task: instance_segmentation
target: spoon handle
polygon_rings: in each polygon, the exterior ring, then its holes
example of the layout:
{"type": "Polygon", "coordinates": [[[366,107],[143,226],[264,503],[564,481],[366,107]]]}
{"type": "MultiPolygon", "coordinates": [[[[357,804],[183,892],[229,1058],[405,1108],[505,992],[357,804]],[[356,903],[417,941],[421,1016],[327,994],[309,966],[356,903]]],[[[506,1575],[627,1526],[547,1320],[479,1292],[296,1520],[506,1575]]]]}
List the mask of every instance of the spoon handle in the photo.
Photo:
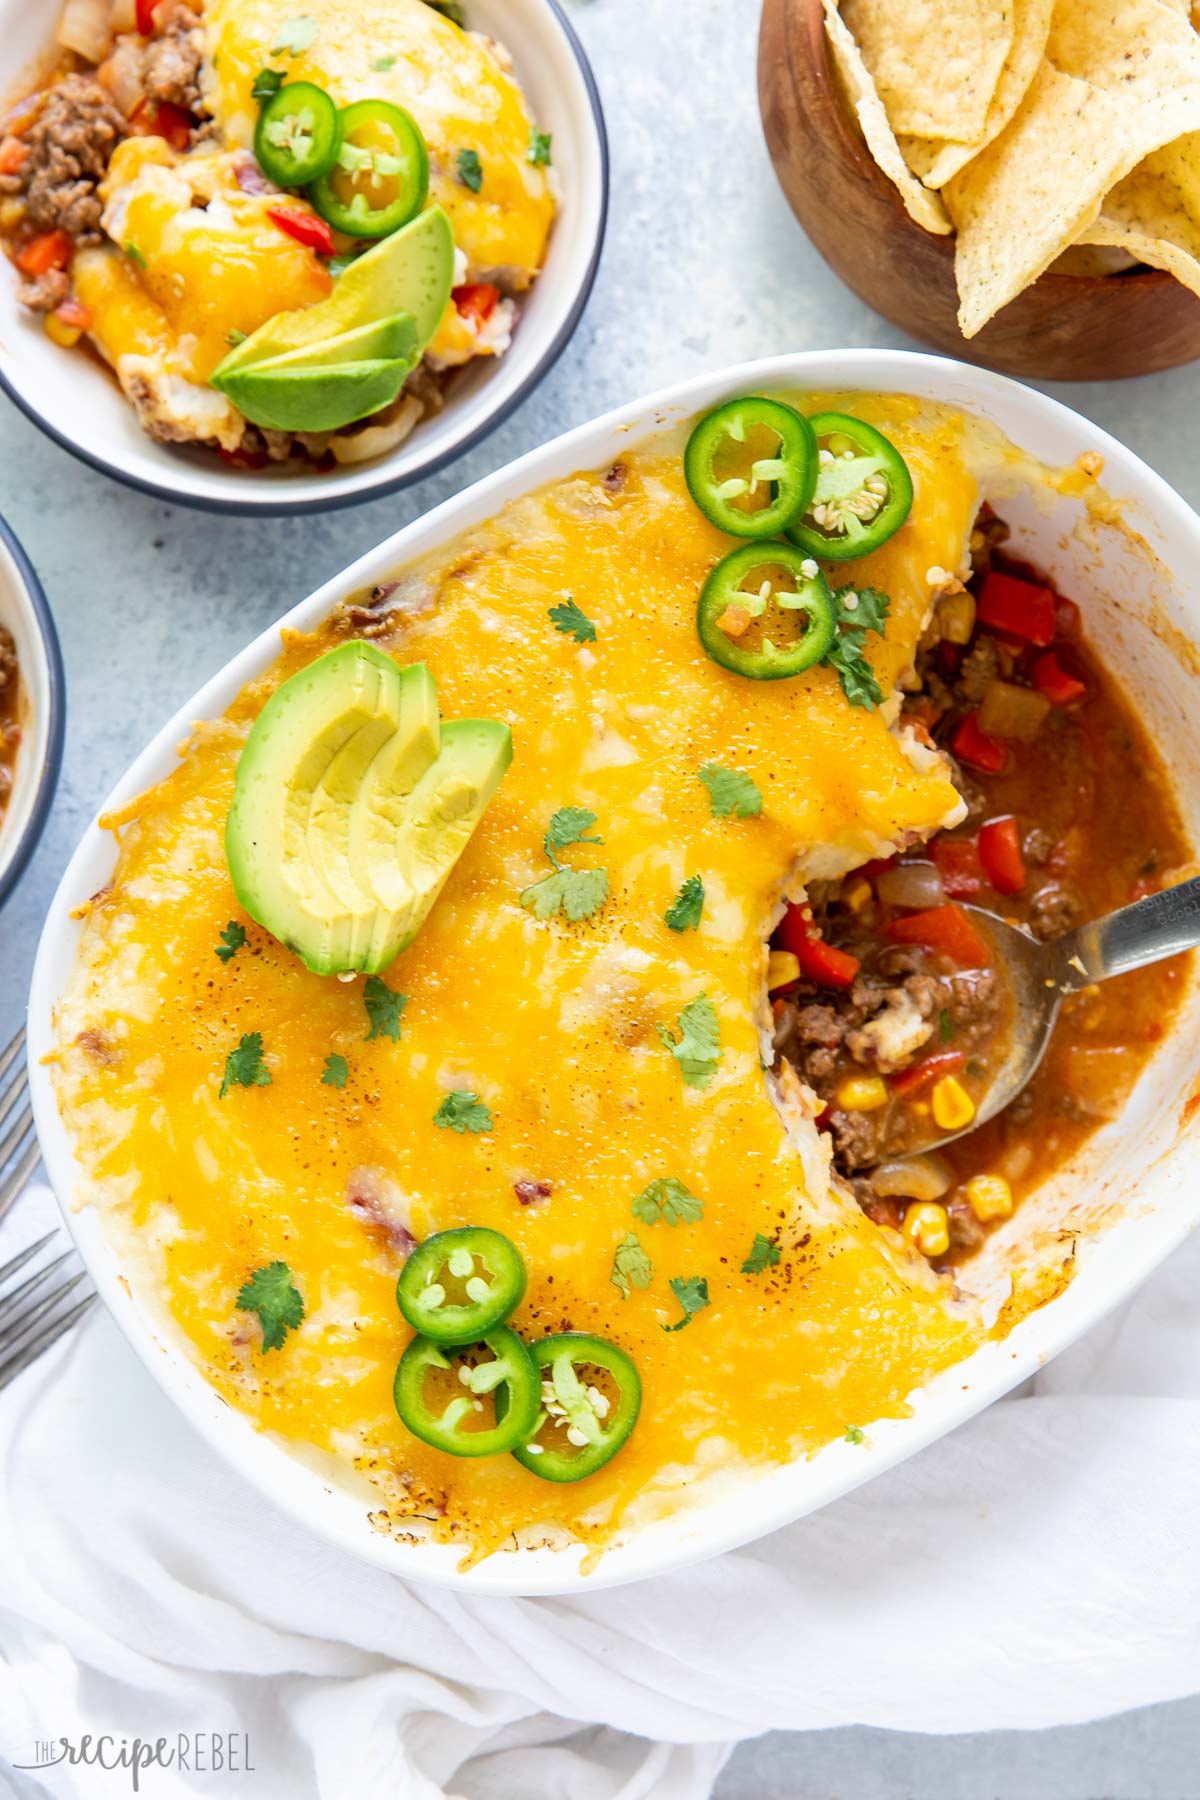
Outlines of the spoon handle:
{"type": "Polygon", "coordinates": [[[1103,918],[1086,923],[1047,946],[1053,950],[1060,987],[1070,990],[1106,979],[1200,946],[1200,876],[1142,899],[1103,918]]]}

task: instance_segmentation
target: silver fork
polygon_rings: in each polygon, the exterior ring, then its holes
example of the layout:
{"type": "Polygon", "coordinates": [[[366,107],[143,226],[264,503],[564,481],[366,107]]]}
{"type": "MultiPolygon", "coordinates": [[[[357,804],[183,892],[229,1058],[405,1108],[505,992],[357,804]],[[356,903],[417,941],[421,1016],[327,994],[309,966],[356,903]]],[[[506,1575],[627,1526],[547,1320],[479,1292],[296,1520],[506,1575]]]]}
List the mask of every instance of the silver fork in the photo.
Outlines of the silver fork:
{"type": "MultiPolygon", "coordinates": [[[[0,1266],[0,1391],[80,1320],[97,1296],[91,1290],[64,1310],[64,1303],[85,1278],[83,1271],[69,1272],[65,1266],[72,1261],[74,1250],[67,1248],[42,1267],[30,1267],[59,1234],[53,1230],[0,1266]],[[22,1280],[11,1286],[18,1273],[27,1270],[22,1280]]],[[[25,1032],[23,1027],[0,1055],[0,1221],[4,1218],[38,1164],[40,1152],[33,1130],[32,1110],[27,1097],[27,1068],[24,1056],[25,1032]]]]}

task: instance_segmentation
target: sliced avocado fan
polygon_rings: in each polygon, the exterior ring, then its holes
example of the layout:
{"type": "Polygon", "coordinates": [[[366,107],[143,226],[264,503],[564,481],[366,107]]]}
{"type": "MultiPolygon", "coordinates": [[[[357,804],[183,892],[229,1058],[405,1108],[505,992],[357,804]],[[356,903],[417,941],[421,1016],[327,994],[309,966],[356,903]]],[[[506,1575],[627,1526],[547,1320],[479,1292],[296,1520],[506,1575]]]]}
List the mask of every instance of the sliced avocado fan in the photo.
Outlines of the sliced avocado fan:
{"type": "Polygon", "coordinates": [[[226,857],[237,897],[244,910],[317,973],[380,972],[416,937],[512,760],[511,732],[497,720],[439,721],[435,682],[423,664],[401,665],[369,643],[357,639],[325,654],[277,688],[255,722],[239,760],[226,833],[226,857]]]}
{"type": "Polygon", "coordinates": [[[255,364],[232,372],[222,381],[223,391],[244,416],[260,427],[288,432],[332,432],[387,407],[397,398],[412,365],[406,358],[351,362],[313,367],[282,367],[275,363],[255,364]]]}
{"type": "Polygon", "coordinates": [[[436,332],[450,300],[454,266],[454,240],[449,218],[441,207],[432,207],[355,259],[339,277],[330,297],[311,306],[274,315],[229,353],[211,377],[213,385],[224,389],[230,373],[325,341],[405,313],[413,319],[416,335],[414,364],[436,332]]]}

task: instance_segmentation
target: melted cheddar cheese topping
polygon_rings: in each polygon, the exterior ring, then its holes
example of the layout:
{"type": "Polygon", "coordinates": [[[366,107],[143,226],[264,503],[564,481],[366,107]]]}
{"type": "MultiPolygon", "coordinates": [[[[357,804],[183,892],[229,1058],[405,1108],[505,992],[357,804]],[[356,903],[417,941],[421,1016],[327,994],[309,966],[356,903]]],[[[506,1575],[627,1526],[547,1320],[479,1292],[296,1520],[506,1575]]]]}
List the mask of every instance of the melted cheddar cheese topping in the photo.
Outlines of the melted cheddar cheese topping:
{"type": "MultiPolygon", "coordinates": [[[[976,1346],[980,1331],[920,1262],[827,1184],[827,1155],[798,1094],[770,1095],[761,1059],[766,940],[783,890],[805,872],[833,874],[944,822],[959,806],[941,758],[905,746],[883,712],[851,708],[827,668],[788,681],[746,682],[707,659],[697,641],[694,608],[703,577],[730,545],[690,504],[674,438],[533,494],[402,575],[384,606],[347,606],[312,636],[288,635],[279,663],[185,745],[177,771],[110,822],[121,838],[115,874],[85,922],[77,974],[59,1015],[59,1093],[94,1202],[182,1330],[211,1382],[264,1428],[353,1465],[374,1484],[377,1524],[402,1533],[417,1519],[476,1554],[561,1527],[592,1544],[704,1487],[697,1474],[788,1460],[875,1419],[904,1415],[911,1390],[976,1346]],[[320,979],[236,908],[222,845],[236,763],[250,723],[281,678],[364,629],[398,661],[427,663],[446,716],[496,716],[512,725],[515,760],[425,926],[384,978],[407,997],[400,1040],[369,1039],[362,980],[320,979]],[[496,1227],[519,1244],[531,1283],[512,1324],[527,1337],[570,1328],[607,1335],[635,1357],[645,1390],[633,1438],[602,1471],[573,1487],[543,1483],[510,1457],[456,1460],[410,1437],[392,1407],[392,1376],[409,1335],[394,1302],[400,1257],[362,1203],[364,1193],[424,1234],[467,1222],[496,1227]],[[540,846],[550,814],[565,804],[592,808],[613,896],[590,923],[538,922],[518,896],[550,869],[540,846]],[[282,1258],[306,1301],[305,1322],[269,1355],[235,1297],[251,1270],[282,1258]],[[656,1032],[703,992],[719,1013],[723,1054],[710,1087],[690,1088],[656,1032]],[[697,771],[709,761],[750,773],[765,797],[760,818],[715,818],[697,771]],[[705,1205],[695,1225],[639,1224],[630,1201],[657,1176],[679,1177],[705,1205]],[[218,1094],[225,1058],[244,1032],[261,1032],[272,1085],[218,1094]],[[438,1104],[450,1089],[471,1089],[492,1109],[493,1131],[469,1136],[434,1126],[438,1104]],[[611,1279],[615,1246],[633,1229],[654,1266],[649,1286],[624,1298],[611,1279]],[[684,878],[697,872],[706,886],[701,929],[677,935],[662,918],[684,878]],[[704,1276],[711,1304],[679,1332],[670,1278],[704,1276]],[[547,610],[570,595],[597,628],[586,646],[553,629],[547,610]],[[740,1270],[758,1232],[778,1242],[780,1262],[754,1276],[740,1270]],[[225,966],[214,953],[226,921],[242,918],[249,941],[225,966]],[[331,1051],[350,1064],[344,1091],[321,1085],[331,1051]],[[520,1204],[524,1182],[549,1190],[535,1205],[520,1204]]],[[[931,601],[930,571],[959,569],[977,500],[957,416],[897,398],[846,402],[893,436],[915,477],[913,516],[889,544],[844,575],[892,595],[888,636],[867,645],[886,694],[909,664],[931,601]]]]}
{"type": "Polygon", "coordinates": [[[425,138],[430,158],[430,200],[449,212],[457,245],[467,257],[468,279],[482,281],[503,270],[507,287],[525,288],[543,262],[555,205],[546,169],[528,161],[533,121],[519,87],[500,59],[505,54],[476,35],[462,30],[420,0],[305,0],[303,15],[319,27],[311,46],[297,56],[271,55],[283,20],[278,0],[210,0],[206,13],[212,79],[207,96],[227,143],[250,147],[259,110],[250,90],[263,66],[286,66],[288,79],[310,81],[324,88],[340,106],[371,97],[393,101],[413,114],[425,138]],[[475,194],[458,176],[457,159],[462,149],[474,149],[484,169],[481,191],[475,194]]]}

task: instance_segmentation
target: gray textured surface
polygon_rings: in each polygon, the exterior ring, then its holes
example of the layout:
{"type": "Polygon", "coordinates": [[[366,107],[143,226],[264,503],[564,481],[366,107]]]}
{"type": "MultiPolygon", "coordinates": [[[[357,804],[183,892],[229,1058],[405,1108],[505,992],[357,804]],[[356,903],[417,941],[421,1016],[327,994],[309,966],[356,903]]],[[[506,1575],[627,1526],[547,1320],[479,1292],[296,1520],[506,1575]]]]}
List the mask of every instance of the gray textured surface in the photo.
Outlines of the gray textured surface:
{"type": "MultiPolygon", "coordinates": [[[[761,139],[754,93],[754,0],[593,0],[575,0],[571,13],[593,59],[607,109],[614,158],[609,241],[590,308],[557,368],[515,417],[459,465],[393,499],[303,521],[247,522],[176,510],[122,489],[76,463],[0,402],[0,504],[41,574],[62,632],[70,694],[66,766],[50,826],[21,886],[0,921],[0,1042],[18,1021],[40,921],[67,856],[109,786],[155,729],[244,642],[338,568],[429,506],[513,457],[620,400],[721,363],[792,349],[905,343],[828,273],[796,227],[775,184],[761,139]]],[[[1136,1800],[1194,1800],[1200,1793],[1200,1703],[1185,1702],[1067,1731],[935,1740],[863,1730],[767,1737],[738,1751],[718,1786],[721,1800],[1136,1800]]],[[[1061,396],[1132,445],[1194,503],[1200,496],[1200,451],[1195,428],[1200,372],[1193,369],[1136,382],[1063,388],[1061,396]]]]}

